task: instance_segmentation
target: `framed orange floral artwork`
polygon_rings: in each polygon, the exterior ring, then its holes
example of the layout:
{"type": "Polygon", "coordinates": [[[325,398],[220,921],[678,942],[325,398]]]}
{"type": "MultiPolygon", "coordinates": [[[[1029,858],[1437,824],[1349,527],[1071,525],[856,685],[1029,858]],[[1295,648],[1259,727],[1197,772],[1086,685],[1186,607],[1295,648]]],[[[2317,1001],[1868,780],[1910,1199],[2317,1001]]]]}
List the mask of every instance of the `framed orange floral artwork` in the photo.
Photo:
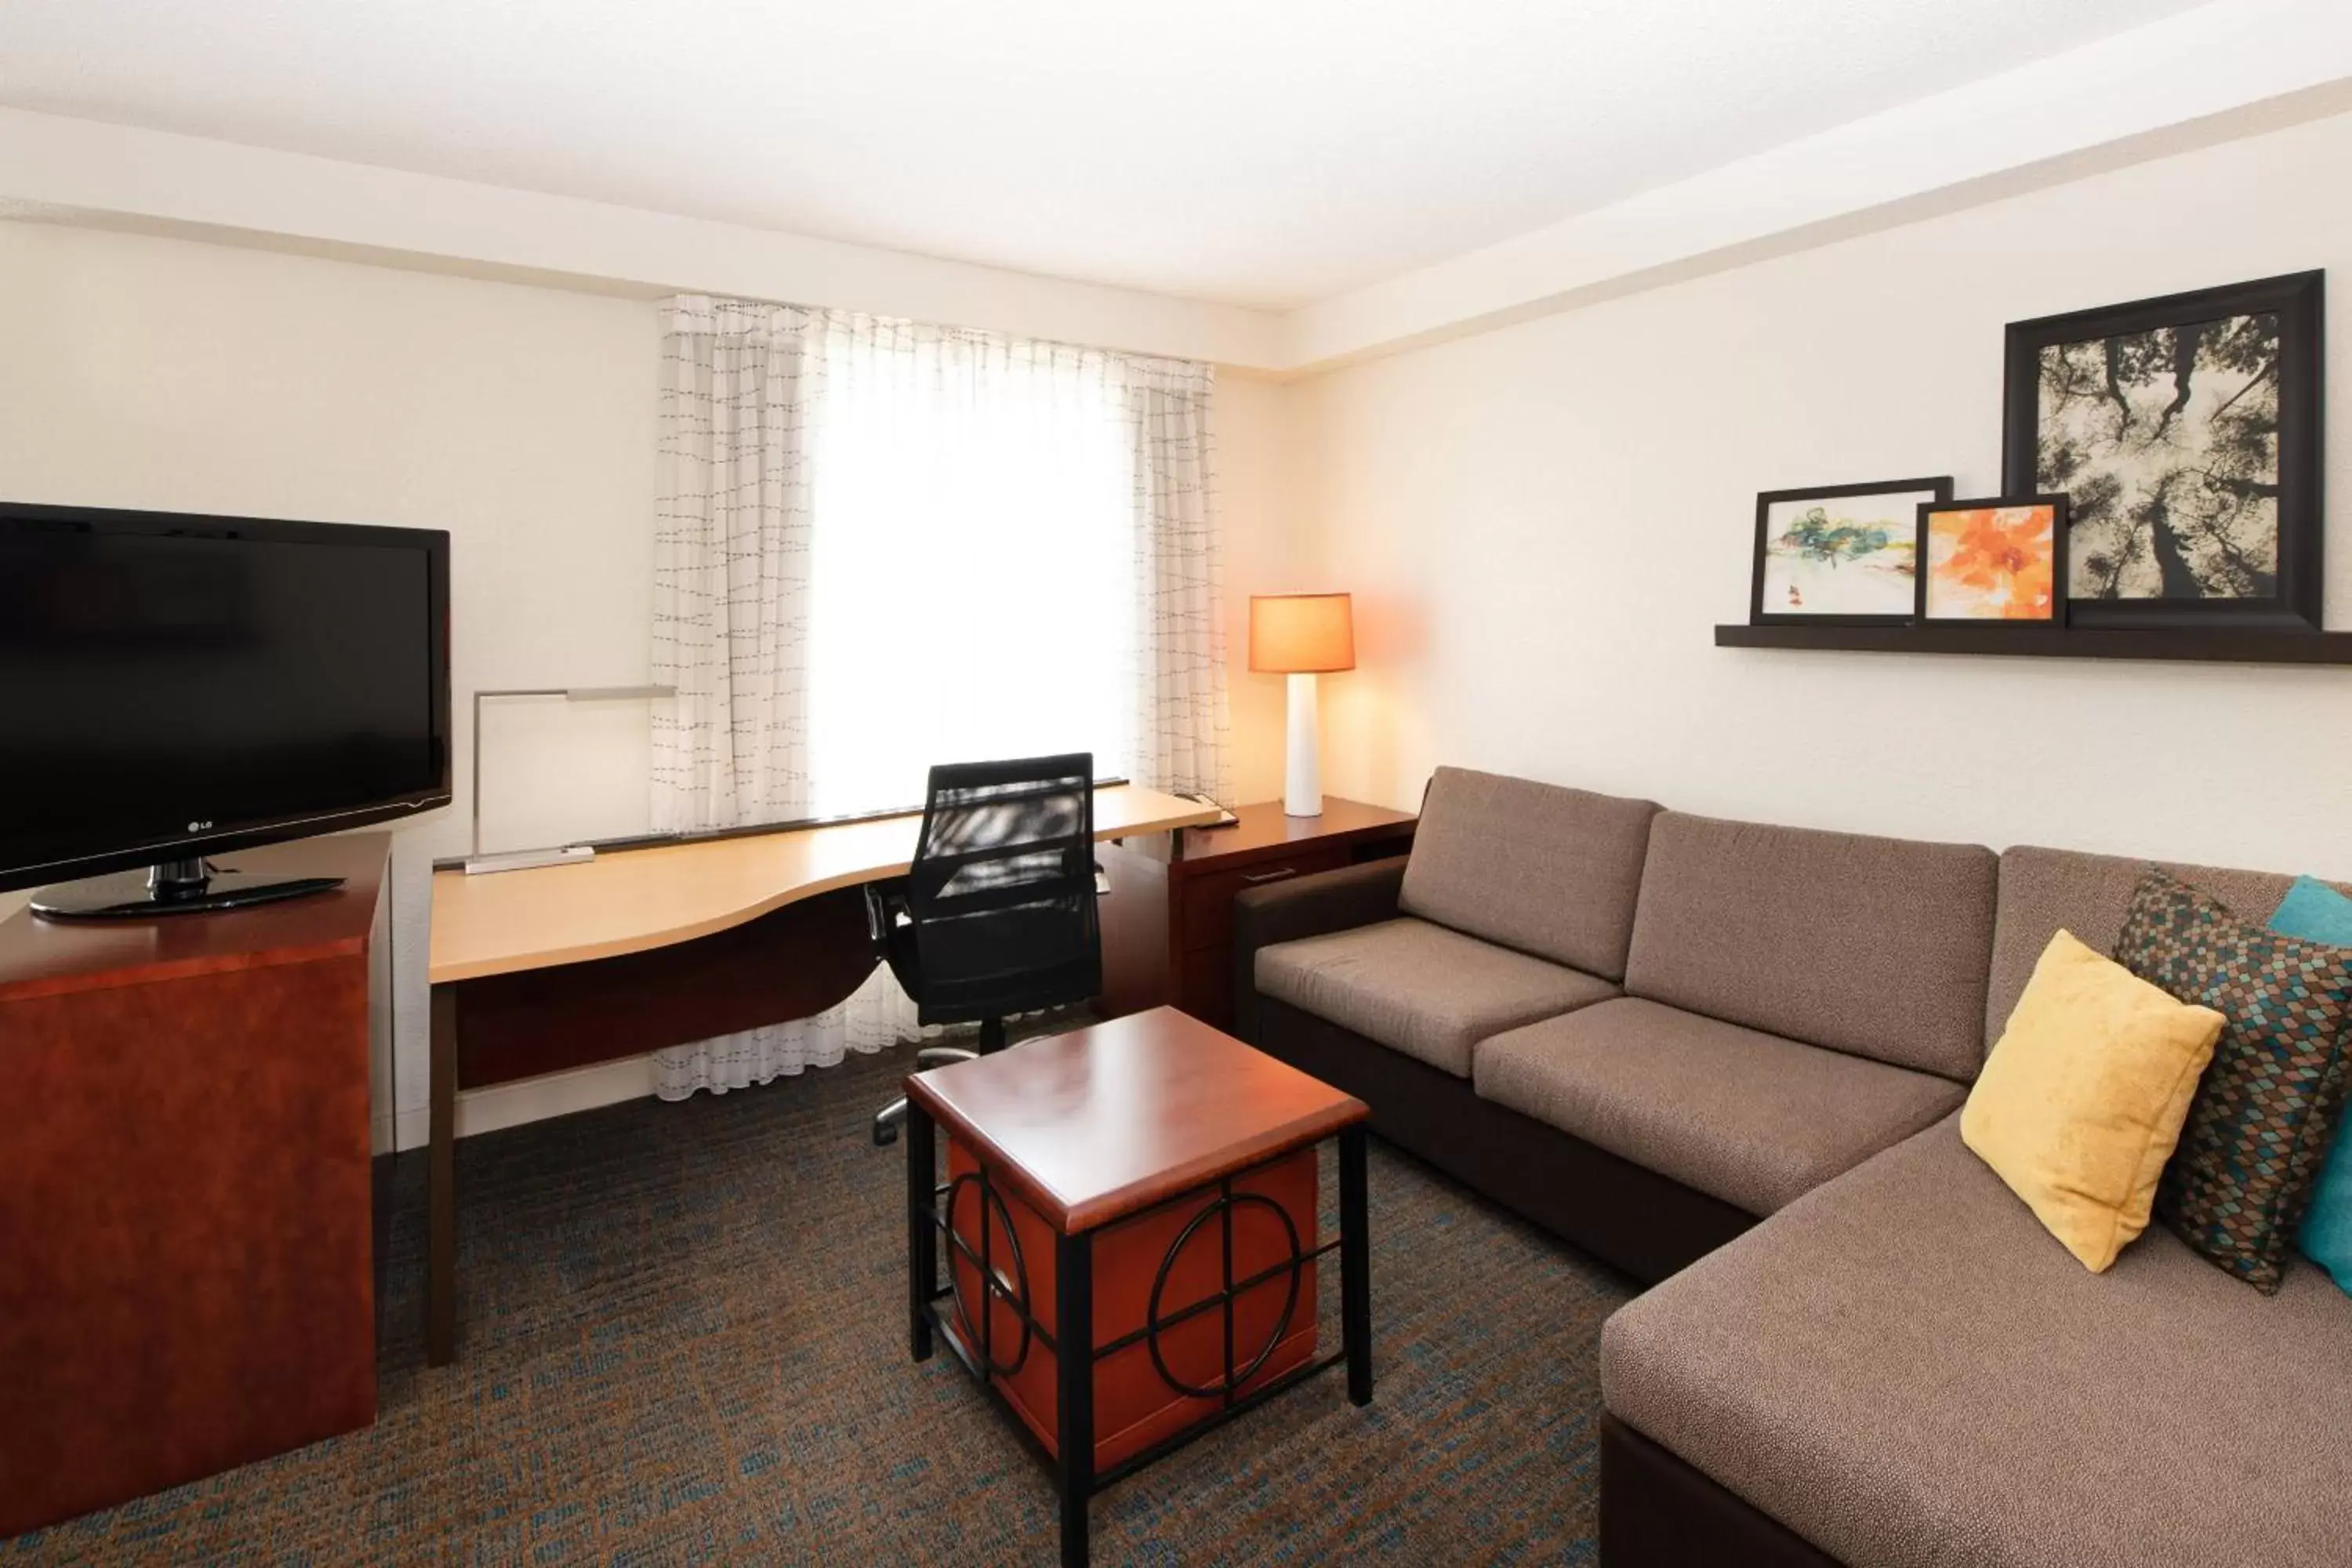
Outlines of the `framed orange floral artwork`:
{"type": "Polygon", "coordinates": [[[1916,558],[1916,618],[1921,624],[1995,623],[2051,626],[2063,624],[2068,497],[2058,493],[1921,504],[1918,509],[1916,558]]]}

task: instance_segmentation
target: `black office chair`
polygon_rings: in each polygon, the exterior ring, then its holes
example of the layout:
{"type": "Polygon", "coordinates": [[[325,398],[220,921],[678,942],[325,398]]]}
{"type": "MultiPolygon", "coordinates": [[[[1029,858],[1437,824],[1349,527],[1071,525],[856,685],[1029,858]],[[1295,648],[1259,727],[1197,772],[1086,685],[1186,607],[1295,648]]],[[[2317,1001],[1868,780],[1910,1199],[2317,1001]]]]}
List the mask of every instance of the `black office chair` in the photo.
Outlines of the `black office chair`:
{"type": "MultiPolygon", "coordinates": [[[[1101,989],[1101,943],[1094,858],[1093,769],[1090,752],[1013,761],[933,766],[916,855],[906,879],[867,889],[869,929],[877,952],[918,1005],[921,1024],[980,1023],[979,1050],[934,1047],[918,1051],[919,1067],[965,1059],[1005,1047],[1005,1020],[1013,1016],[1094,997],[1101,989]]],[[[902,1097],[876,1115],[872,1132],[877,1145],[895,1142],[908,1105],[902,1097]]]]}

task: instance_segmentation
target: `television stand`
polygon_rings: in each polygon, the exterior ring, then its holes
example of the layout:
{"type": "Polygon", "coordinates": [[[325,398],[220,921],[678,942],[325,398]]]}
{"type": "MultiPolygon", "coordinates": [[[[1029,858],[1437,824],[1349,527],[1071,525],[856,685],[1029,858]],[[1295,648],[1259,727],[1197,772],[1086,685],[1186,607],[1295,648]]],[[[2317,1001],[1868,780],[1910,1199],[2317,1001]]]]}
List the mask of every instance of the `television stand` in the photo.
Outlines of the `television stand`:
{"type": "Polygon", "coordinates": [[[202,858],[164,861],[144,870],[93,878],[43,889],[29,905],[35,914],[52,921],[147,920],[171,915],[224,911],[331,891],[344,885],[341,877],[288,877],[215,868],[210,861],[202,858]]]}
{"type": "MultiPolygon", "coordinates": [[[[256,873],[343,879],[339,891],[226,916],[141,924],[38,921],[21,910],[0,920],[0,1052],[15,1097],[0,1118],[0,1541],[369,1426],[377,1412],[377,1307],[387,1256],[371,1184],[371,1062],[389,1059],[390,836],[372,832],[246,850],[236,859],[256,873]]],[[[415,1384],[394,1336],[384,1384],[404,1404],[415,1384]]]]}

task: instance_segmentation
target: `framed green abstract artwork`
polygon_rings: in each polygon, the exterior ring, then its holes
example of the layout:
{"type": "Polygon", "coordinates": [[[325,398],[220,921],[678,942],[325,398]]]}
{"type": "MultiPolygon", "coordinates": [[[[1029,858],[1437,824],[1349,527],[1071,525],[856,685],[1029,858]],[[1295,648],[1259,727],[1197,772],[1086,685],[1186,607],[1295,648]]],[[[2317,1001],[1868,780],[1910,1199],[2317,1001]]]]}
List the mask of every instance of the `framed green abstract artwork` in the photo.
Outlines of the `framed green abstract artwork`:
{"type": "Polygon", "coordinates": [[[1918,508],[1949,500],[1954,481],[1948,476],[1761,492],[1758,497],[1750,624],[1902,625],[1915,611],[1918,508]]]}

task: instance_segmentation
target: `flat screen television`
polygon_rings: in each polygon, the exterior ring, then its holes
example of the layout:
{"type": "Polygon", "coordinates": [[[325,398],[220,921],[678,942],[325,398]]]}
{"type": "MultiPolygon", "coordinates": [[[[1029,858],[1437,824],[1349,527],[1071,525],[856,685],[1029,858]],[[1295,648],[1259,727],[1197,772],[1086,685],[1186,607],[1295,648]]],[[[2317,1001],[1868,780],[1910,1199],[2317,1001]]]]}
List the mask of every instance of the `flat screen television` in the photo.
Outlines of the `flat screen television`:
{"type": "Polygon", "coordinates": [[[36,911],[57,917],[139,916],[233,906],[317,889],[318,880],[241,875],[207,859],[251,847],[404,817],[451,800],[447,533],[439,531],[0,502],[0,890],[66,882],[36,898],[36,911]]]}

